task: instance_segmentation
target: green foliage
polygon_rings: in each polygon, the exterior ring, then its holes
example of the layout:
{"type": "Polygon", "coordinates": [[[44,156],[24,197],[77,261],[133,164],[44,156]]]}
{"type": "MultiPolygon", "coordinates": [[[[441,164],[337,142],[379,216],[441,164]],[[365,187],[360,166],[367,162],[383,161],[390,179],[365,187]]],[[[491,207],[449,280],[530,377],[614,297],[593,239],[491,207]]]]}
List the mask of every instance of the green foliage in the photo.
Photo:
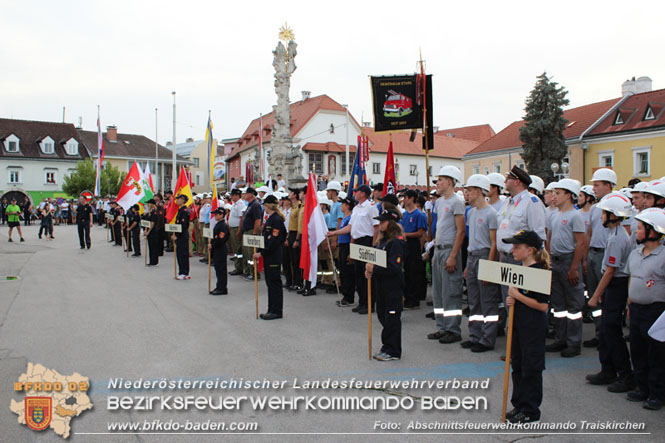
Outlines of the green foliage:
{"type": "MultiPolygon", "coordinates": [[[[91,159],[77,162],[76,170],[70,174],[64,176],[62,190],[67,194],[73,196],[77,196],[85,190],[94,191],[96,174],[95,167],[91,159]]],[[[100,180],[101,194],[106,195],[110,194],[116,195],[122,185],[121,175],[117,167],[113,166],[106,162],[102,171],[100,180]]]]}
{"type": "Polygon", "coordinates": [[[520,139],[523,143],[523,157],[527,169],[530,174],[540,176],[547,184],[555,179],[551,169],[551,163],[560,163],[567,154],[567,150],[563,133],[568,122],[563,116],[563,107],[568,105],[569,101],[566,97],[568,91],[562,86],[558,88],[558,83],[551,81],[545,72],[540,75],[526,102],[524,121],[525,125],[520,130],[520,139]]]}

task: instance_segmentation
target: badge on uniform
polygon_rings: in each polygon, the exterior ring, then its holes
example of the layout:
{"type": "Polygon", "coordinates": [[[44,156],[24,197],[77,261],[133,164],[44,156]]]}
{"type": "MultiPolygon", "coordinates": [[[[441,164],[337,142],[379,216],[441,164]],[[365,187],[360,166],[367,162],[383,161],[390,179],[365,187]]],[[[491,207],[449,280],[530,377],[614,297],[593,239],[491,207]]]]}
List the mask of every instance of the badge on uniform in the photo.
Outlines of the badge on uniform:
{"type": "Polygon", "coordinates": [[[534,203],[538,203],[539,199],[537,198],[539,197],[533,196],[531,198],[534,203]]]}
{"type": "Polygon", "coordinates": [[[562,220],[562,225],[564,226],[568,224],[568,220],[567,219],[563,219],[565,220],[562,220]]]}
{"type": "Polygon", "coordinates": [[[615,264],[616,262],[616,258],[612,256],[610,256],[608,261],[610,265],[611,264],[615,264]]]}
{"type": "Polygon", "coordinates": [[[225,237],[225,233],[224,232],[220,232],[219,237],[221,239],[223,239],[225,237]]]}
{"type": "Polygon", "coordinates": [[[477,222],[480,226],[482,224],[483,220],[482,218],[478,218],[477,222]]]}
{"type": "Polygon", "coordinates": [[[273,229],[272,234],[272,235],[276,237],[279,236],[279,229],[273,229]]]}
{"type": "Polygon", "coordinates": [[[655,283],[655,280],[651,279],[650,279],[646,281],[646,286],[647,288],[651,288],[655,283]]]}
{"type": "Polygon", "coordinates": [[[397,256],[396,261],[397,264],[400,264],[401,262],[401,256],[397,256]]]}

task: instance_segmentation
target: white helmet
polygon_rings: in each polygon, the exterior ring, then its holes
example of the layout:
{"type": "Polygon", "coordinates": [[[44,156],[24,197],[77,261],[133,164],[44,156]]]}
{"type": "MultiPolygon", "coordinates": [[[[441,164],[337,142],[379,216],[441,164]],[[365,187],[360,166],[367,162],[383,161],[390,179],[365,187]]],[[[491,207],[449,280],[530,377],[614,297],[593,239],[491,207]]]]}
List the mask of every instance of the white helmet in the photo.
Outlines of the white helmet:
{"type": "Polygon", "coordinates": [[[257,189],[257,192],[266,192],[266,193],[270,191],[270,188],[269,190],[268,186],[263,185],[257,189]]]}
{"type": "Polygon", "coordinates": [[[319,198],[318,201],[319,204],[325,204],[329,206],[329,208],[332,207],[333,202],[326,197],[322,197],[324,198],[319,198]]]}
{"type": "Polygon", "coordinates": [[[641,192],[653,194],[657,197],[665,198],[665,181],[658,180],[654,180],[649,182],[646,188],[641,192]]]}
{"type": "MultiPolygon", "coordinates": [[[[556,189],[557,182],[555,181],[551,182],[550,182],[545,189],[545,191],[554,191],[552,190],[556,189]]],[[[564,187],[563,189],[565,189],[564,187]]]]}
{"type": "Polygon", "coordinates": [[[649,208],[644,210],[634,217],[639,220],[648,225],[652,226],[655,231],[661,234],[665,234],[665,211],[660,208],[649,208]]]}
{"type": "Polygon", "coordinates": [[[286,192],[285,188],[282,186],[281,185],[278,189],[278,191],[283,193],[286,192]]]}
{"type": "Polygon", "coordinates": [[[631,190],[632,193],[640,192],[644,192],[644,190],[648,187],[649,183],[647,182],[638,182],[640,183],[635,184],[633,188],[631,190]]]}
{"type": "Polygon", "coordinates": [[[338,195],[340,199],[343,199],[347,197],[347,193],[343,191],[340,191],[338,195]]]}
{"type": "Polygon", "coordinates": [[[464,201],[465,199],[464,194],[463,192],[458,190],[455,194],[462,200],[464,201]]]}
{"type": "Polygon", "coordinates": [[[544,191],[544,187],[545,189],[544,181],[539,177],[534,175],[530,175],[532,181],[530,185],[529,186],[530,189],[534,189],[535,190],[541,195],[544,191]]]}
{"type": "Polygon", "coordinates": [[[610,212],[619,217],[627,217],[632,216],[634,212],[631,201],[620,192],[615,191],[603,197],[597,205],[599,209],[610,212]]]}
{"type": "Polygon", "coordinates": [[[490,181],[488,177],[484,175],[480,174],[473,174],[467,181],[465,187],[477,187],[481,189],[486,192],[490,192],[490,181]]]}
{"type": "Polygon", "coordinates": [[[563,189],[568,191],[575,195],[576,197],[579,196],[581,185],[577,180],[565,178],[555,183],[554,189],[563,189]]]}
{"type": "Polygon", "coordinates": [[[583,192],[589,196],[595,198],[595,192],[593,191],[593,187],[590,185],[585,185],[580,187],[580,192],[583,192]]]}
{"type": "Polygon", "coordinates": [[[592,177],[591,182],[598,181],[603,181],[610,182],[614,187],[617,183],[617,176],[615,172],[611,169],[607,168],[599,168],[594,172],[592,177]]]}
{"type": "Polygon", "coordinates": [[[632,200],[633,197],[632,192],[632,188],[627,188],[627,187],[619,190],[621,193],[631,200],[632,200]]]}
{"type": "Polygon", "coordinates": [[[493,185],[497,186],[502,189],[505,188],[505,178],[502,174],[494,172],[491,173],[486,176],[489,180],[491,185],[493,185]]]}
{"type": "Polygon", "coordinates": [[[338,193],[342,190],[341,185],[338,181],[329,181],[327,185],[326,191],[331,190],[337,191],[338,193]]]}
{"type": "Polygon", "coordinates": [[[454,166],[450,165],[445,166],[441,167],[437,176],[439,177],[443,176],[452,178],[456,183],[463,183],[462,174],[460,169],[454,166]]]}
{"type": "Polygon", "coordinates": [[[317,197],[319,202],[320,202],[324,199],[327,199],[327,196],[326,191],[317,191],[317,197]]]}

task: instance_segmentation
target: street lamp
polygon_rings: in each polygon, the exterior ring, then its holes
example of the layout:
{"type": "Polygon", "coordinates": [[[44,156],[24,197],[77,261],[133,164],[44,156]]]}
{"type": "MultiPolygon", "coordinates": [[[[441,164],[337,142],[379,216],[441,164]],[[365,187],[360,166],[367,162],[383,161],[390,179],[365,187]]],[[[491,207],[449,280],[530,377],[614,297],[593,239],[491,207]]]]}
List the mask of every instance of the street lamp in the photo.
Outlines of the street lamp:
{"type": "Polygon", "coordinates": [[[569,171],[569,164],[566,162],[562,162],[561,166],[555,162],[551,164],[551,169],[556,179],[558,180],[567,176],[569,171]],[[561,173],[558,173],[559,169],[561,169],[561,173]]]}

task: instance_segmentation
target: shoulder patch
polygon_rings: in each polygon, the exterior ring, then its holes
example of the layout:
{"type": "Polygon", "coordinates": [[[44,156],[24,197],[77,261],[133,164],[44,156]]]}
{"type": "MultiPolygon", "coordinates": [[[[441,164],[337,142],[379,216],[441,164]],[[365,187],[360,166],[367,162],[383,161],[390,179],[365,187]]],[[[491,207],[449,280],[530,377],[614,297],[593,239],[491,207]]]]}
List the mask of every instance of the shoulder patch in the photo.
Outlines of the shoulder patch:
{"type": "Polygon", "coordinates": [[[404,240],[404,237],[401,235],[400,234],[397,238],[400,240],[404,240]]]}
{"type": "Polygon", "coordinates": [[[534,203],[537,203],[539,200],[539,198],[535,196],[532,196],[531,199],[534,203]]]}
{"type": "Polygon", "coordinates": [[[220,232],[219,234],[219,238],[222,239],[225,237],[225,233],[224,232],[220,232]]]}
{"type": "Polygon", "coordinates": [[[401,256],[397,256],[396,261],[397,264],[400,264],[401,262],[401,256]]]}
{"type": "Polygon", "coordinates": [[[272,235],[276,237],[277,236],[279,236],[279,229],[273,229],[272,234],[272,235]]]}

